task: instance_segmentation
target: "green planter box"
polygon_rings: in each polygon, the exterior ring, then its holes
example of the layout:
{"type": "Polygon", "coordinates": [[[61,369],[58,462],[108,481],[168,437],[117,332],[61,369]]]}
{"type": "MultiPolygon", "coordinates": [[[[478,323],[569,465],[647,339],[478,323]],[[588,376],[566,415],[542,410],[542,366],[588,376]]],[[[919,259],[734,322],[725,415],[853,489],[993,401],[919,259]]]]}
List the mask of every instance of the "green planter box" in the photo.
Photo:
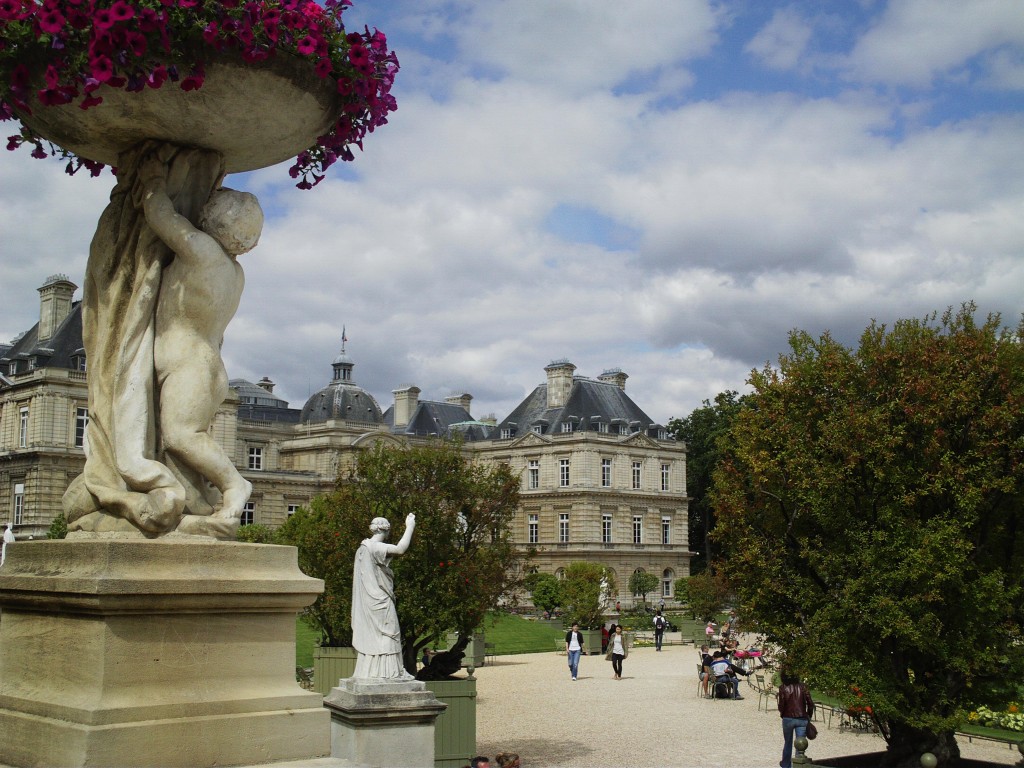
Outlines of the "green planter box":
{"type": "Polygon", "coordinates": [[[588,655],[600,654],[602,645],[602,633],[600,629],[594,630],[585,629],[580,631],[583,636],[585,649],[588,655]]]}
{"type": "Polygon", "coordinates": [[[435,768],[461,768],[469,764],[470,759],[476,754],[476,678],[461,678],[455,680],[427,681],[426,686],[441,701],[447,704],[447,709],[435,720],[435,768]]]}
{"type": "Polygon", "coordinates": [[[337,686],[340,679],[351,677],[354,671],[356,662],[356,650],[351,647],[318,647],[313,648],[313,666],[314,670],[313,679],[313,690],[322,695],[328,694],[330,690],[337,686]]]}
{"type": "MultiPolygon", "coordinates": [[[[475,633],[465,650],[462,666],[467,667],[471,665],[475,668],[481,667],[485,662],[486,657],[485,638],[484,633],[475,633]]],[[[450,648],[458,641],[458,633],[454,633],[447,634],[448,647],[450,648]]]]}

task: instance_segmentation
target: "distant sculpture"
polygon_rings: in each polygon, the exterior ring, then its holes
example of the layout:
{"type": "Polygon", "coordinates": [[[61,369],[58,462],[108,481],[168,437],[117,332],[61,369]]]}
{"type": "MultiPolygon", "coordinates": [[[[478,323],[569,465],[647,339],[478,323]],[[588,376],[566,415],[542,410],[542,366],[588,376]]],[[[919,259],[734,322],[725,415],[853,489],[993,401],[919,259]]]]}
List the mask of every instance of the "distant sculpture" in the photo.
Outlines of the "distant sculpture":
{"type": "Polygon", "coordinates": [[[0,548],[0,566],[2,566],[6,558],[6,551],[8,543],[16,541],[12,528],[12,524],[8,522],[3,533],[2,540],[2,548],[0,548]]]}
{"type": "Polygon", "coordinates": [[[370,525],[371,538],[363,540],[356,554],[353,572],[352,615],[353,645],[357,652],[357,659],[353,678],[372,678],[405,681],[414,679],[406,671],[403,663],[401,637],[395,601],[393,575],[388,563],[393,556],[404,554],[409,547],[415,525],[415,515],[409,514],[406,518],[406,528],[398,544],[384,543],[390,531],[390,523],[384,518],[374,518],[370,525]]]}
{"type": "Polygon", "coordinates": [[[225,165],[219,153],[151,143],[123,155],[117,182],[90,248],[83,305],[83,333],[89,365],[90,420],[84,472],[70,486],[63,500],[71,532],[139,532],[153,538],[173,531],[233,539],[251,488],[207,432],[217,408],[227,394],[227,377],[219,351],[224,329],[237,308],[244,280],[242,270],[233,258],[256,245],[262,226],[262,213],[254,196],[218,189],[225,165]]]}

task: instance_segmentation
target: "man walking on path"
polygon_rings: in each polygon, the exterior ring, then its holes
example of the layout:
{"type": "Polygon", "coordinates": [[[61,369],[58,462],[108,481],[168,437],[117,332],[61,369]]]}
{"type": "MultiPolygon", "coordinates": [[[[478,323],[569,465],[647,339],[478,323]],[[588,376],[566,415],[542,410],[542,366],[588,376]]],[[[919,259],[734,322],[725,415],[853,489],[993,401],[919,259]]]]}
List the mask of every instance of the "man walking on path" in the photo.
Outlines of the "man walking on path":
{"type": "Polygon", "coordinates": [[[655,650],[660,652],[662,650],[663,636],[668,621],[662,616],[662,612],[659,608],[653,620],[654,626],[655,646],[655,650]]]}
{"type": "Polygon", "coordinates": [[[579,625],[574,623],[571,629],[566,635],[565,641],[569,667],[572,681],[576,681],[578,669],[579,660],[584,647],[583,635],[579,630],[579,625]]]}

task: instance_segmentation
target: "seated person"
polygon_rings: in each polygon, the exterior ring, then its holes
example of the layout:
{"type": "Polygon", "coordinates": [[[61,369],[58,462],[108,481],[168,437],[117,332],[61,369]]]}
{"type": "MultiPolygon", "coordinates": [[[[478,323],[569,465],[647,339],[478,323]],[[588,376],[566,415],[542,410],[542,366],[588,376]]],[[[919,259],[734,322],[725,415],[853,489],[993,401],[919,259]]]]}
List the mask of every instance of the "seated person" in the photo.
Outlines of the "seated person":
{"type": "Polygon", "coordinates": [[[730,683],[732,687],[732,698],[740,701],[743,697],[739,695],[739,681],[736,672],[741,671],[745,675],[749,673],[739,670],[730,663],[722,651],[716,651],[712,657],[711,671],[715,678],[715,683],[724,682],[730,683]]]}

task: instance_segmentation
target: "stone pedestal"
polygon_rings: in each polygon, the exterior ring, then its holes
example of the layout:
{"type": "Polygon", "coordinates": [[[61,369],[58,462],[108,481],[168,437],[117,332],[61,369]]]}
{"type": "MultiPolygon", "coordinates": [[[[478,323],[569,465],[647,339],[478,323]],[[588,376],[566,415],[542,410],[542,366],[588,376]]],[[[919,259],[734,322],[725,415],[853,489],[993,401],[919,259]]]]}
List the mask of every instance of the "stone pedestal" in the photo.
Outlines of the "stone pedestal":
{"type": "Polygon", "coordinates": [[[97,540],[21,542],[10,548],[0,578],[0,763],[12,766],[226,766],[318,757],[330,754],[329,716],[318,695],[302,690],[294,679],[295,615],[322,591],[322,582],[300,573],[294,547],[163,539],[155,541],[97,540]]]}
{"type": "Polygon", "coordinates": [[[323,701],[331,716],[331,756],[375,768],[434,768],[434,729],[436,719],[446,707],[419,681],[399,682],[371,679],[348,678],[341,681],[323,701]]]}

